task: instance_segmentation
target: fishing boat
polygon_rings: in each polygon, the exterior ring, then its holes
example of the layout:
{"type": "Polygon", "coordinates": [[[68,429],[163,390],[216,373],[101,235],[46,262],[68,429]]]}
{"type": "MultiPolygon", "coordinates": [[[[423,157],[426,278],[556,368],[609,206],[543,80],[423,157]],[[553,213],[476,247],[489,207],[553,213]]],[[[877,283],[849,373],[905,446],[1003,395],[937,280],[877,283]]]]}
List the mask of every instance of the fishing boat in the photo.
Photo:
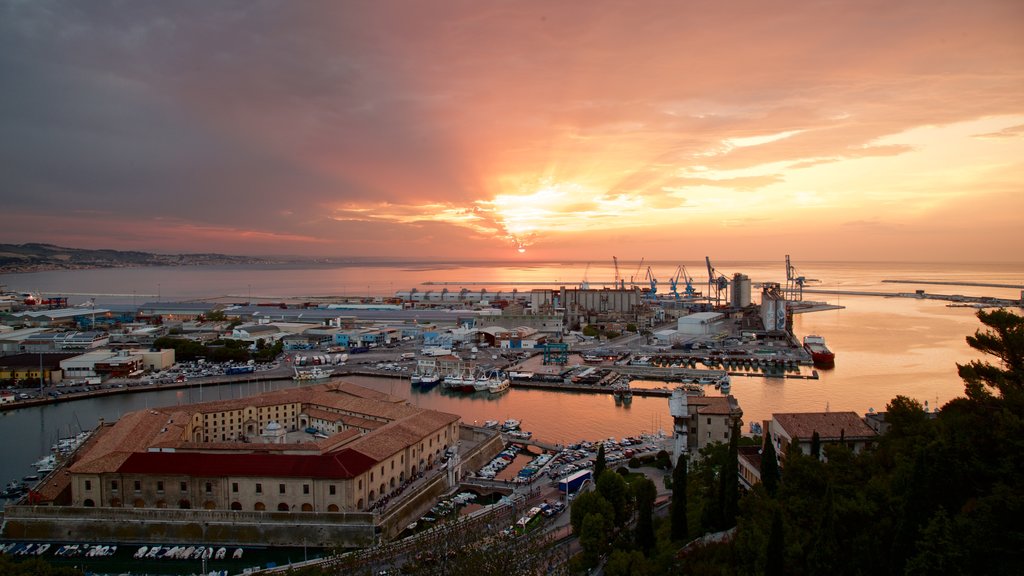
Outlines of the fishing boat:
{"type": "Polygon", "coordinates": [[[510,380],[507,378],[502,378],[498,380],[493,381],[489,384],[488,389],[489,393],[494,394],[499,394],[506,391],[510,388],[510,380]]]}
{"type": "Polygon", "coordinates": [[[320,366],[315,366],[308,370],[300,371],[295,367],[295,373],[292,379],[296,381],[304,381],[308,382],[317,381],[329,378],[334,372],[334,368],[326,369],[320,366]]]}

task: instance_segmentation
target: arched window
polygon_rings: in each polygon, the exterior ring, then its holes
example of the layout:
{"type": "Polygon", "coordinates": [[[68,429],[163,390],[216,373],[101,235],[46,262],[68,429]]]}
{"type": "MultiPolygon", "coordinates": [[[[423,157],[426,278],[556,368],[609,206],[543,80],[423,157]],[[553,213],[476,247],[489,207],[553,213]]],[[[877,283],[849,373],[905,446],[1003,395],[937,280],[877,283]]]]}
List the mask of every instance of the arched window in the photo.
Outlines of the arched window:
{"type": "Polygon", "coordinates": [[[136,498],[133,502],[133,507],[137,508],[141,508],[145,507],[145,503],[143,499],[139,498],[136,498]]]}
{"type": "Polygon", "coordinates": [[[178,502],[178,505],[179,509],[189,509],[191,508],[191,504],[189,500],[187,499],[183,499],[178,502]]]}
{"type": "Polygon", "coordinates": [[[339,507],[335,504],[330,504],[327,509],[328,512],[339,512],[339,507]]]}
{"type": "Polygon", "coordinates": [[[371,490],[368,496],[369,501],[372,502],[375,500],[375,492],[372,490],[371,490]]]}
{"type": "Polygon", "coordinates": [[[390,486],[392,489],[395,488],[396,484],[396,478],[392,477],[390,481],[390,486]]]}
{"type": "Polygon", "coordinates": [[[216,504],[213,500],[208,500],[203,503],[203,508],[207,510],[211,510],[216,509],[216,504]]]}
{"type": "Polygon", "coordinates": [[[235,501],[230,504],[230,509],[236,511],[241,511],[242,509],[242,505],[239,501],[235,501]]]}
{"type": "Polygon", "coordinates": [[[363,509],[364,505],[363,500],[361,497],[357,502],[357,509],[363,509]]]}
{"type": "Polygon", "coordinates": [[[254,506],[254,510],[259,511],[265,511],[265,504],[261,502],[256,502],[254,506]]]}
{"type": "Polygon", "coordinates": [[[384,483],[381,483],[380,488],[380,492],[383,497],[387,487],[386,486],[384,483]]]}
{"type": "Polygon", "coordinates": [[[113,507],[121,507],[122,505],[122,501],[118,498],[112,498],[110,502],[110,506],[113,507]]]}
{"type": "Polygon", "coordinates": [[[284,503],[283,502],[278,504],[277,510],[286,512],[289,511],[289,505],[286,503],[284,503]]]}
{"type": "Polygon", "coordinates": [[[300,509],[304,512],[312,512],[313,510],[313,506],[309,503],[303,503],[300,509]]]}
{"type": "Polygon", "coordinates": [[[167,504],[166,501],[162,500],[158,500],[156,503],[156,508],[167,508],[167,504]]]}
{"type": "Polygon", "coordinates": [[[95,505],[94,501],[91,499],[87,499],[83,501],[83,506],[88,507],[94,507],[95,505]]]}

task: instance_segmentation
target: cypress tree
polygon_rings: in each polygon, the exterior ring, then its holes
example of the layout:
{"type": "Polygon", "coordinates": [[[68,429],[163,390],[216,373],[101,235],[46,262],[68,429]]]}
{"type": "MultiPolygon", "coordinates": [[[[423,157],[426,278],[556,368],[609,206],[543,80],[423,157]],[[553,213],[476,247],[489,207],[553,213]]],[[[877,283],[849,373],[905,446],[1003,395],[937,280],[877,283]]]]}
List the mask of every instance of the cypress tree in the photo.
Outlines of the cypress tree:
{"type": "Polygon", "coordinates": [[[653,504],[657,494],[657,487],[648,479],[643,479],[636,484],[636,496],[638,516],[635,534],[635,542],[646,556],[654,547],[656,540],[653,525],[653,504]]]}
{"type": "Polygon", "coordinates": [[[816,459],[820,460],[821,447],[820,444],[820,437],[819,433],[815,430],[812,435],[811,442],[811,456],[816,459]]]}
{"type": "Polygon", "coordinates": [[[729,448],[726,459],[721,469],[720,484],[721,519],[723,529],[735,526],[738,509],[739,489],[738,464],[738,442],[740,434],[738,422],[734,422],[730,435],[729,448]]]}
{"type": "Polygon", "coordinates": [[[595,461],[594,476],[595,483],[606,468],[606,462],[604,446],[602,442],[599,446],[595,461]]]}
{"type": "Polygon", "coordinates": [[[775,496],[780,478],[777,455],[771,435],[766,435],[765,445],[762,451],[761,466],[761,481],[770,496],[775,496]]]}
{"type": "Polygon", "coordinates": [[[776,508],[773,514],[771,529],[768,540],[766,553],[765,576],[783,576],[785,573],[785,565],[784,561],[785,553],[785,547],[782,517],[780,511],[776,508]]]}
{"type": "Polygon", "coordinates": [[[685,454],[681,454],[673,471],[672,486],[672,501],[670,510],[671,526],[671,536],[673,541],[684,541],[688,536],[688,525],[687,508],[688,504],[687,491],[688,480],[687,475],[688,462],[685,454]]]}

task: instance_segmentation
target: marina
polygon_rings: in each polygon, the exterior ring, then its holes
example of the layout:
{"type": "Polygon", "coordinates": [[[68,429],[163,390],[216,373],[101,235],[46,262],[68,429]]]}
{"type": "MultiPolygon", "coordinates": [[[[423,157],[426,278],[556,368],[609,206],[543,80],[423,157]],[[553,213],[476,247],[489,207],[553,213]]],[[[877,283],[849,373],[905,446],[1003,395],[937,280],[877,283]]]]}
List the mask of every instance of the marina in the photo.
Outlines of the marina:
{"type": "MultiPolygon", "coordinates": [[[[480,484],[516,478],[524,468],[530,476],[554,480],[571,473],[569,465],[580,467],[588,458],[567,461],[559,453],[584,439],[657,437],[672,427],[667,404],[673,390],[687,386],[713,397],[734,395],[743,411],[744,429],[753,433],[757,423],[777,411],[880,408],[898,392],[925,399],[937,407],[963,390],[954,369],[940,367],[972,358],[962,339],[977,325],[969,311],[938,307],[928,299],[893,299],[843,295],[842,307],[792,315],[793,339],[821,333],[837,353],[833,366],[819,369],[797,340],[784,345],[757,338],[745,343],[708,342],[712,346],[686,350],[653,340],[625,342],[616,351],[606,342],[579,345],[563,364],[545,365],[542,353],[504,357],[498,350],[480,349],[475,363],[487,380],[499,371],[507,377],[508,387],[493,393],[489,387],[464,391],[412,380],[413,374],[434,375],[438,359],[421,355],[419,347],[373,350],[320,369],[334,371],[322,381],[345,379],[406,400],[412,405],[459,414],[467,424],[482,426],[518,419],[525,425],[504,432],[505,441],[533,451],[546,449],[552,457],[546,464],[517,453],[516,464],[496,472],[494,479],[478,478],[480,484]],[[884,345],[876,341],[878,331],[887,335],[884,345]],[[928,331],[912,328],[928,324],[928,331]]],[[[261,391],[306,385],[290,364],[273,369],[190,379],[184,381],[106,388],[6,404],[0,418],[0,432],[13,435],[32,430],[25,442],[4,446],[2,477],[25,495],[34,475],[45,481],[46,462],[38,472],[33,466],[51,451],[56,438],[69,438],[68,427],[91,430],[99,420],[116,421],[123,412],[147,407],[240,397],[261,391]]],[[[136,545],[92,542],[91,546],[119,546],[109,559],[131,558],[140,548],[136,545]]],[[[142,558],[137,560],[169,563],[196,562],[196,558],[142,558]]],[[[50,542],[45,557],[73,543],[50,542]]],[[[248,551],[238,566],[258,564],[248,551]]],[[[453,506],[463,510],[478,505],[476,500],[453,506]]],[[[620,443],[615,458],[629,450],[620,443]]],[[[471,351],[462,348],[463,359],[468,362],[471,351]]],[[[207,560],[215,563],[218,546],[207,560]]],[[[301,366],[298,371],[311,371],[314,366],[301,366]]]]}

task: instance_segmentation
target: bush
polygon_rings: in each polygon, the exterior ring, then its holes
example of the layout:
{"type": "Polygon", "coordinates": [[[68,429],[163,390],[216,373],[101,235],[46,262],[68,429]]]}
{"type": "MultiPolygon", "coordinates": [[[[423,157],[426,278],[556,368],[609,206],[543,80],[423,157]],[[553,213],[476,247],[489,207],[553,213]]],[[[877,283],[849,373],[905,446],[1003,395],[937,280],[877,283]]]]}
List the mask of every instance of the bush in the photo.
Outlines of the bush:
{"type": "Polygon", "coordinates": [[[657,453],[656,458],[656,467],[660,469],[669,470],[672,466],[671,460],[667,451],[662,450],[657,453]]]}
{"type": "Polygon", "coordinates": [[[630,472],[628,468],[624,467],[620,467],[615,471],[620,475],[625,477],[630,475],[630,472]]]}
{"type": "Polygon", "coordinates": [[[642,465],[640,459],[634,456],[634,457],[630,458],[628,464],[630,468],[638,468],[642,465]]]}

